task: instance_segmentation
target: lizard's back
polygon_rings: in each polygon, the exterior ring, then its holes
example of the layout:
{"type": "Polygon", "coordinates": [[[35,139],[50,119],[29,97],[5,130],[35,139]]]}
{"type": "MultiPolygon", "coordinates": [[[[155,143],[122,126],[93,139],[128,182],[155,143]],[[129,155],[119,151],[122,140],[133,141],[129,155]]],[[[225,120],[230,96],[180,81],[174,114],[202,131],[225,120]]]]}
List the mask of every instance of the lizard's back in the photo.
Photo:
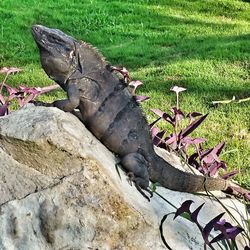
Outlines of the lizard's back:
{"type": "MultiPolygon", "coordinates": [[[[123,81],[114,76],[106,69],[94,80],[98,80],[98,94],[94,96],[95,100],[91,100],[85,96],[81,97],[81,101],[79,107],[84,118],[84,122],[93,134],[107,147],[112,151],[120,156],[126,155],[130,153],[140,152],[146,155],[153,152],[153,149],[148,125],[141,109],[123,81]]],[[[79,88],[81,91],[81,84],[79,84],[79,88]]],[[[91,84],[95,84],[93,80],[91,84]]]]}

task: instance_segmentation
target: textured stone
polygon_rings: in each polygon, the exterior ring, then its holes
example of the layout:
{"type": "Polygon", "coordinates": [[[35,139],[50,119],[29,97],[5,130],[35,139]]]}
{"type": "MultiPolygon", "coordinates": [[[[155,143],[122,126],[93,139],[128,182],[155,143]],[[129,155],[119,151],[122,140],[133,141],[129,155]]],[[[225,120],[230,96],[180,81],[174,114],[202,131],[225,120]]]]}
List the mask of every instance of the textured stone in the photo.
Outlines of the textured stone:
{"type": "Polygon", "coordinates": [[[30,168],[16,161],[2,149],[0,148],[0,159],[1,164],[0,171],[0,194],[1,192],[0,201],[0,205],[11,200],[24,198],[28,194],[36,192],[54,185],[60,181],[60,180],[56,178],[52,178],[48,176],[44,175],[32,168],[30,168]]]}
{"type": "MultiPolygon", "coordinates": [[[[118,160],[89,132],[77,118],[70,114],[54,108],[36,107],[29,105],[27,107],[0,119],[0,249],[33,249],[137,249],[166,249],[161,240],[159,228],[160,222],[164,215],[176,211],[173,207],[156,194],[149,202],[130,184],[122,170],[117,171],[115,164],[118,160]]],[[[169,214],[169,218],[164,224],[163,231],[168,244],[174,249],[204,249],[202,237],[194,224],[181,218],[173,221],[173,216],[169,214]]],[[[199,219],[203,225],[220,213],[224,211],[223,207],[212,198],[176,192],[159,187],[157,191],[168,201],[177,207],[185,200],[190,199],[195,201],[191,208],[194,209],[204,202],[206,203],[200,214],[199,219]]],[[[215,193],[220,199],[232,212],[239,221],[246,215],[244,205],[234,199],[224,198],[226,197],[219,192],[215,193]]],[[[171,154],[158,150],[161,155],[173,164],[181,168],[182,164],[177,157],[171,154]]],[[[241,247],[246,243],[238,236],[238,243],[241,247]]]]}

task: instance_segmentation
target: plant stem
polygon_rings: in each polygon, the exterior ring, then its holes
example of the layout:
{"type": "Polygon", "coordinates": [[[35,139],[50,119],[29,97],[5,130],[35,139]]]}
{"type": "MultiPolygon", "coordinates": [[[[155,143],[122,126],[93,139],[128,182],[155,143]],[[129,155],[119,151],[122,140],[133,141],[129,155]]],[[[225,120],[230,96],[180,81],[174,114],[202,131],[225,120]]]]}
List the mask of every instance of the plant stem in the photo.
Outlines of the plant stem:
{"type": "Polygon", "coordinates": [[[174,205],[160,194],[157,192],[155,191],[153,192],[161,198],[167,203],[175,209],[176,209],[178,208],[174,205]]]}

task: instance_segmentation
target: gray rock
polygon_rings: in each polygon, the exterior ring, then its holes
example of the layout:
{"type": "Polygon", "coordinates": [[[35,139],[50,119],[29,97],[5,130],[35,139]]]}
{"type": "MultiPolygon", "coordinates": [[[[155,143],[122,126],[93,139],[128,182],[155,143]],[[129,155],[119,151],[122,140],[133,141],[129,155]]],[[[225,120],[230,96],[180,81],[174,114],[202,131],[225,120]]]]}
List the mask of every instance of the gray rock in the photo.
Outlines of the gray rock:
{"type": "MultiPolygon", "coordinates": [[[[119,169],[119,175],[115,166],[117,160],[83,125],[78,119],[69,113],[65,113],[55,108],[29,106],[0,119],[0,249],[34,250],[39,249],[141,249],[165,249],[160,236],[159,225],[163,215],[176,211],[173,207],[156,195],[156,193],[149,203],[134,187],[130,185],[125,174],[119,169]]],[[[173,216],[169,214],[169,219],[165,222],[163,230],[168,243],[174,249],[204,249],[202,237],[194,224],[181,218],[173,221],[173,216]]],[[[205,201],[206,203],[198,219],[204,225],[225,209],[212,198],[177,192],[158,187],[156,191],[177,208],[184,200],[191,199],[195,201],[193,210],[205,201]]],[[[224,194],[216,193],[239,221],[246,217],[244,205],[234,199],[225,198],[224,194]]],[[[176,156],[158,150],[158,153],[171,162],[179,167],[183,165],[176,156]]],[[[243,248],[245,243],[243,238],[237,237],[239,246],[243,248]]],[[[233,221],[228,216],[226,220],[233,221]]]]}

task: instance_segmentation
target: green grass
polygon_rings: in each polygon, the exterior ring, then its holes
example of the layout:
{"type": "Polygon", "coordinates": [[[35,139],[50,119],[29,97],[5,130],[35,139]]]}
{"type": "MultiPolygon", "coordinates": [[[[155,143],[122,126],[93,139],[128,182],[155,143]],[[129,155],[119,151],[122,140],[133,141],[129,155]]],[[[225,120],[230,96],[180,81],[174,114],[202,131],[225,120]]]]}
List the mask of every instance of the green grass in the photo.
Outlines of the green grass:
{"type": "MultiPolygon", "coordinates": [[[[208,139],[207,145],[212,146],[222,141],[228,142],[223,157],[231,169],[239,169],[244,172],[237,179],[250,188],[250,102],[222,105],[216,108],[210,105],[211,101],[216,100],[231,99],[234,95],[237,99],[250,96],[249,66],[250,50],[250,3],[238,0],[139,0],[135,1],[95,0],[76,1],[70,0],[53,1],[47,0],[42,1],[28,0],[1,0],[0,5],[0,67],[7,66],[23,67],[24,72],[9,78],[8,83],[14,85],[44,86],[52,83],[40,68],[38,52],[30,32],[31,25],[36,23],[58,28],[75,37],[89,42],[97,47],[113,65],[122,65],[129,69],[134,79],[139,79],[144,82],[144,86],[140,89],[140,94],[150,95],[151,99],[143,104],[143,108],[150,122],[156,117],[147,110],[153,107],[168,111],[175,102],[175,95],[169,91],[171,86],[176,85],[187,88],[186,92],[181,94],[181,108],[185,111],[197,111],[210,114],[207,120],[195,134],[208,139]]],[[[57,92],[43,98],[50,100],[63,96],[63,92],[57,92]]]]}

